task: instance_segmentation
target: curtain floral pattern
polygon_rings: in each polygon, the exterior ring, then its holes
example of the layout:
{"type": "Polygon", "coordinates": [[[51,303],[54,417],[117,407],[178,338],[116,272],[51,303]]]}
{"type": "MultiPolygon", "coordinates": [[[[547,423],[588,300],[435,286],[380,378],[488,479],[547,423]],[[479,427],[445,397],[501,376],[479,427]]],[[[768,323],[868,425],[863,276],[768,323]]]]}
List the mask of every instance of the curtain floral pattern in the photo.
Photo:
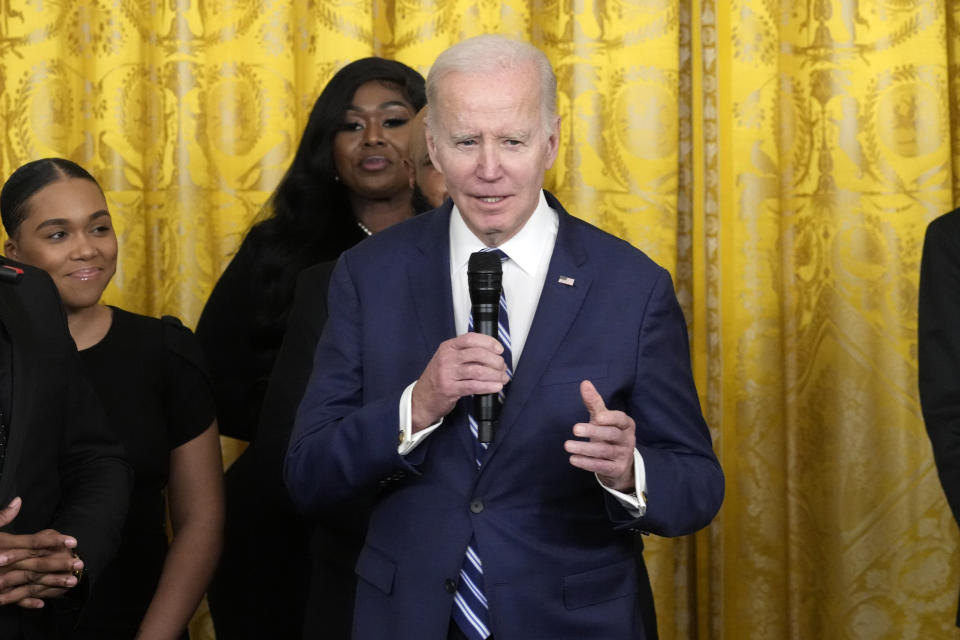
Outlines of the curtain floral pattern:
{"type": "MultiPolygon", "coordinates": [[[[426,74],[435,55],[460,38],[492,31],[527,39],[545,51],[557,70],[562,130],[560,155],[547,184],[573,213],[631,242],[671,270],[689,324],[696,381],[727,479],[726,503],[714,524],[699,535],[677,540],[647,539],[662,638],[956,638],[952,627],[960,584],[960,540],[937,481],[915,391],[917,275],[925,225],[952,207],[958,196],[960,8],[940,0],[637,0],[372,0],[0,0],[0,168],[4,177],[25,161],[51,155],[67,156],[91,170],[105,188],[120,238],[120,265],[106,300],[135,312],[177,315],[192,326],[216,280],[291,160],[312,103],[333,72],[353,59],[374,54],[401,60],[426,74]]],[[[214,637],[202,614],[194,623],[194,637],[214,637]]]]}

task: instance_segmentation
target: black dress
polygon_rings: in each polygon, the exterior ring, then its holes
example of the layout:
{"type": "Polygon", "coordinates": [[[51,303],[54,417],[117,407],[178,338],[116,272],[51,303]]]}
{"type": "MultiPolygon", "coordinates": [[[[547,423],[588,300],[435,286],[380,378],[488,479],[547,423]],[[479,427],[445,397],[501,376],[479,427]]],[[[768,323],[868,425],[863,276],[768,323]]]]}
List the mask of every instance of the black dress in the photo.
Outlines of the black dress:
{"type": "Polygon", "coordinates": [[[193,334],[174,317],[155,319],[112,308],[113,318],[109,331],[99,343],[79,353],[104,408],[107,424],[124,444],[128,460],[134,471],[135,480],[119,552],[97,584],[81,616],[75,638],[133,638],[156,589],[167,551],[165,488],[168,480],[170,451],[204,432],[215,419],[215,408],[201,350],[193,334]]]}
{"type": "Polygon", "coordinates": [[[260,411],[269,378],[286,329],[286,319],[292,304],[296,280],[302,270],[315,264],[337,259],[341,253],[366,237],[350,216],[343,220],[336,216],[326,237],[290,250],[290,256],[278,256],[270,245],[275,242],[267,232],[256,226],[249,232],[214,287],[197,323],[196,334],[209,366],[221,435],[249,442],[255,440],[260,411]]]}
{"type": "Polygon", "coordinates": [[[354,567],[363,543],[371,501],[369,497],[359,498],[327,511],[322,517],[306,518],[297,511],[288,495],[282,479],[282,468],[297,409],[313,367],[313,354],[327,318],[327,291],[335,262],[326,262],[304,270],[298,279],[285,335],[266,391],[257,439],[249,449],[253,455],[259,482],[255,496],[260,500],[253,510],[259,515],[251,530],[255,548],[265,548],[272,544],[286,551],[272,562],[257,564],[253,572],[256,576],[254,596],[274,617],[260,617],[256,637],[322,640],[346,640],[350,637],[356,581],[354,567]],[[292,588],[278,591],[274,585],[280,579],[292,588]]]}
{"type": "MultiPolygon", "coordinates": [[[[367,237],[350,216],[331,216],[329,229],[321,237],[309,238],[279,265],[270,228],[256,226],[249,232],[214,288],[197,324],[197,336],[209,364],[221,435],[253,442],[258,438],[257,429],[268,381],[285,333],[297,278],[302,270],[315,264],[336,259],[341,253],[367,237]]],[[[255,598],[261,571],[269,573],[269,585],[286,584],[302,579],[302,571],[294,575],[287,574],[285,562],[278,567],[262,562],[262,551],[250,533],[266,521],[253,507],[264,478],[259,477],[250,446],[231,464],[225,475],[226,511],[225,537],[220,563],[206,595],[217,638],[259,640],[257,629],[278,616],[255,598]],[[265,565],[257,576],[248,568],[265,565]]],[[[295,533],[282,530],[284,523],[278,523],[275,533],[278,539],[295,533]]],[[[293,607],[301,598],[291,598],[287,605],[293,607]]]]}

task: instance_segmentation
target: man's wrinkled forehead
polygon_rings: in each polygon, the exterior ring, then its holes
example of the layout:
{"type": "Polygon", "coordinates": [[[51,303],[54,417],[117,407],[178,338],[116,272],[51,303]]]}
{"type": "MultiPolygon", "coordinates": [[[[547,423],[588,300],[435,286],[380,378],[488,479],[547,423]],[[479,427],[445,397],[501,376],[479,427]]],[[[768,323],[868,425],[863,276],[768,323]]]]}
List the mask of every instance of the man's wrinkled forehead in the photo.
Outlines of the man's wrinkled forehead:
{"type": "Polygon", "coordinates": [[[447,128],[457,122],[462,124],[470,119],[464,111],[482,111],[486,113],[496,113],[506,120],[514,119],[532,108],[541,110],[543,106],[535,68],[531,64],[483,72],[470,72],[454,71],[443,76],[437,83],[436,102],[432,104],[429,119],[434,123],[441,121],[447,128]],[[518,91],[516,85],[506,81],[518,77],[523,80],[518,91]],[[466,95],[471,96],[471,101],[464,105],[458,99],[466,95]]]}

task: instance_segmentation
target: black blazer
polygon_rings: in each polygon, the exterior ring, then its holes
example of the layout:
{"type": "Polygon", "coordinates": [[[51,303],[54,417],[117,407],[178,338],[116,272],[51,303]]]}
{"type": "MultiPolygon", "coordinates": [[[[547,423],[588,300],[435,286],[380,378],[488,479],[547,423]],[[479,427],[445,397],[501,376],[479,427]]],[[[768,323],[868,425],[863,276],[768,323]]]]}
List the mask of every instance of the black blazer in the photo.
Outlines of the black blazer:
{"type": "Polygon", "coordinates": [[[349,638],[356,585],[354,566],[362,544],[370,505],[362,500],[348,504],[319,520],[302,516],[294,507],[282,479],[282,466],[297,409],[313,367],[313,354],[327,318],[327,290],[335,262],[331,260],[306,269],[299,276],[284,338],[267,388],[256,440],[251,446],[255,460],[259,503],[254,511],[261,515],[254,526],[254,551],[272,543],[287,550],[276,562],[256,563],[255,598],[269,614],[260,617],[256,637],[315,638],[349,638]],[[291,585],[297,588],[277,591],[275,584],[291,585]],[[310,566],[303,559],[309,555],[310,566]]]}
{"type": "MultiPolygon", "coordinates": [[[[960,208],[937,218],[927,228],[921,265],[918,318],[918,364],[920,400],[928,434],[931,441],[937,469],[946,497],[955,518],[960,523],[960,208]]],[[[960,627],[960,612],[956,622],[960,627]]]]}
{"type": "Polygon", "coordinates": [[[0,265],[14,265],[24,272],[16,281],[0,278],[0,323],[3,329],[2,369],[7,375],[4,413],[8,416],[9,438],[0,478],[0,506],[19,495],[23,502],[19,515],[3,532],[27,534],[50,528],[77,538],[77,551],[85,564],[86,576],[63,600],[50,602],[41,610],[25,610],[15,605],[0,607],[0,638],[57,638],[55,614],[79,605],[118,547],[133,476],[123,457],[122,447],[105,427],[99,402],[82,371],[77,349],[67,329],[65,316],[54,284],[44,272],[0,258],[0,265]]]}

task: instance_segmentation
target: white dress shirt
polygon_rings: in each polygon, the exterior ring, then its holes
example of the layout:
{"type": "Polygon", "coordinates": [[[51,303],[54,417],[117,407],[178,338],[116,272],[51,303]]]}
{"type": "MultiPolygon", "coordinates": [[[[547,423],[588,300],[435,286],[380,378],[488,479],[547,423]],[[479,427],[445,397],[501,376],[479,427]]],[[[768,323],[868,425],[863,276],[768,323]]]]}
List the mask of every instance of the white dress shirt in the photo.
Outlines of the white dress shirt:
{"type": "MultiPolygon", "coordinates": [[[[502,283],[509,320],[513,371],[518,368],[522,353],[539,301],[555,245],[559,223],[558,214],[549,207],[541,190],[538,206],[525,224],[513,237],[497,247],[510,258],[503,263],[502,283]]],[[[471,304],[468,285],[467,272],[470,255],[487,246],[468,228],[455,204],[451,213],[449,230],[450,268],[453,308],[457,336],[467,333],[471,304]]],[[[401,398],[399,418],[402,436],[398,451],[405,456],[441,424],[443,420],[412,435],[411,401],[414,382],[406,388],[401,398]]],[[[634,453],[636,494],[625,494],[600,484],[612,494],[637,518],[645,512],[645,472],[642,458],[636,449],[634,453]]]]}

